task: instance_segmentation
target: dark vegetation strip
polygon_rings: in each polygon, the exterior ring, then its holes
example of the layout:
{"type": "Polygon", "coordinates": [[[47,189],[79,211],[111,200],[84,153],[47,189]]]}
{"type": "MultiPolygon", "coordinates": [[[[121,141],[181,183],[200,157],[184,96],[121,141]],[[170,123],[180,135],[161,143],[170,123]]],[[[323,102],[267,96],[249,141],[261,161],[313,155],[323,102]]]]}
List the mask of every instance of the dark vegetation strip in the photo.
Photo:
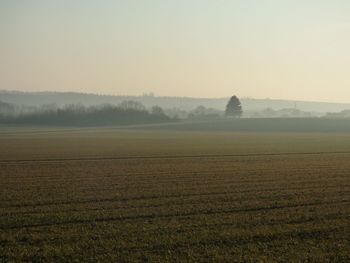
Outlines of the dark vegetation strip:
{"type": "MultiPolygon", "coordinates": [[[[32,207],[47,206],[70,205],[87,204],[91,203],[114,202],[125,202],[145,200],[152,200],[174,198],[178,198],[203,196],[226,195],[242,194],[251,193],[257,193],[257,189],[253,189],[237,191],[227,191],[225,192],[221,191],[198,193],[169,194],[167,195],[158,195],[140,196],[122,197],[101,198],[82,200],[60,201],[48,202],[28,203],[14,204],[2,205],[0,208],[17,208],[32,207]]],[[[339,188],[339,186],[318,186],[320,187],[312,186],[307,187],[295,187],[293,188],[289,187],[285,188],[277,187],[265,189],[259,189],[258,193],[277,191],[282,192],[287,190],[290,191],[298,190],[302,191],[305,190],[324,189],[335,188],[339,188]]],[[[349,187],[350,185],[342,185],[345,187],[349,187]]]]}
{"type": "MultiPolygon", "coordinates": [[[[223,204],[242,201],[244,199],[245,202],[250,201],[257,201],[261,200],[268,201],[276,200],[277,197],[279,201],[280,200],[285,200],[291,196],[291,193],[288,194],[280,192],[274,195],[268,194],[264,196],[258,195],[260,196],[244,196],[228,194],[217,194],[217,197],[212,197],[212,199],[185,199],[181,198],[179,202],[177,199],[171,199],[167,202],[163,202],[158,204],[143,204],[137,205],[125,204],[125,202],[118,202],[118,200],[102,201],[100,202],[103,203],[107,202],[112,204],[117,203],[122,203],[123,205],[119,204],[118,206],[109,206],[107,207],[99,205],[99,207],[92,208],[90,207],[72,207],[70,206],[67,208],[62,207],[61,209],[56,206],[53,207],[47,206],[51,209],[45,210],[32,210],[8,211],[4,213],[0,213],[0,217],[7,217],[17,215],[51,214],[53,213],[57,214],[61,213],[76,212],[101,211],[112,211],[132,209],[160,208],[162,207],[175,206],[201,205],[205,204],[218,202],[221,204],[223,204]]],[[[335,192],[327,192],[327,198],[333,197],[337,197],[347,195],[350,197],[350,191],[339,191],[335,192]]],[[[317,194],[313,193],[309,193],[313,198],[317,197],[322,198],[325,192],[317,194]]],[[[42,207],[44,206],[33,206],[33,208],[42,207]]],[[[89,202],[88,205],[91,205],[95,202],[89,202]]],[[[341,198],[342,201],[346,200],[345,198],[341,198]]],[[[76,203],[84,205],[86,203],[76,203]]],[[[18,208],[16,207],[6,207],[9,208],[18,208]]],[[[305,193],[303,197],[305,200],[305,193]]]]}
{"type": "MultiPolygon", "coordinates": [[[[13,204],[9,204],[0,206],[0,208],[14,208],[33,207],[46,206],[69,205],[94,203],[113,202],[125,202],[145,200],[155,200],[173,198],[178,198],[204,196],[224,195],[228,195],[252,193],[257,193],[257,191],[254,187],[254,189],[235,191],[216,191],[212,192],[192,193],[181,193],[177,194],[157,195],[136,196],[122,197],[118,197],[98,198],[82,200],[58,201],[47,202],[27,203],[13,204]]],[[[322,189],[339,188],[339,186],[318,186],[320,187],[312,186],[307,187],[289,187],[283,188],[279,187],[275,187],[264,189],[259,189],[258,193],[270,192],[275,191],[283,192],[287,190],[290,191],[298,190],[299,191],[307,190],[322,189]]],[[[350,185],[342,185],[345,187],[349,187],[350,185]]],[[[192,188],[187,190],[193,190],[192,188]]],[[[113,191],[115,189],[110,189],[113,191]]]]}
{"type": "Polygon", "coordinates": [[[228,246],[228,247],[245,245],[261,243],[269,243],[277,241],[284,242],[288,240],[299,239],[303,240],[307,239],[311,239],[322,240],[329,238],[329,236],[333,236],[337,233],[341,233],[344,231],[342,227],[331,227],[326,229],[299,230],[283,231],[285,232],[266,234],[256,234],[252,236],[241,236],[223,237],[210,239],[206,240],[196,241],[182,242],[171,244],[151,245],[123,247],[115,248],[119,251],[123,253],[127,253],[139,251],[144,252],[155,252],[166,251],[173,250],[171,251],[187,250],[191,249],[192,250],[197,247],[201,247],[208,250],[208,247],[221,247],[228,246]]]}
{"type": "Polygon", "coordinates": [[[131,160],[164,159],[177,159],[200,158],[214,158],[237,157],[248,157],[271,156],[287,156],[310,155],[320,155],[343,154],[350,154],[350,151],[336,151],[332,152],[292,152],[270,153],[262,153],[240,154],[224,154],[190,155],[167,155],[139,156],[128,156],[106,157],[97,157],[75,158],[56,158],[34,159],[16,159],[0,160],[0,163],[5,163],[5,164],[9,163],[42,162],[55,162],[78,161],[91,161],[114,160],[131,160]]]}
{"type": "MultiPolygon", "coordinates": [[[[191,170],[186,171],[171,169],[162,167],[162,170],[168,170],[166,171],[158,171],[154,172],[149,170],[145,170],[142,172],[134,172],[126,170],[119,174],[111,173],[107,175],[99,174],[98,179],[114,179],[119,178],[118,182],[125,180],[130,181],[130,178],[134,179],[135,183],[150,183],[150,179],[157,179],[157,182],[167,183],[168,182],[178,182],[177,180],[181,179],[180,183],[191,181],[199,177],[208,180],[216,181],[218,180],[222,181],[232,177],[235,172],[235,168],[237,168],[231,164],[230,169],[224,170],[220,167],[201,167],[204,170],[193,169],[198,166],[190,166],[191,170]]],[[[96,174],[89,171],[90,175],[82,174],[77,174],[74,176],[65,176],[59,173],[59,177],[55,174],[53,175],[48,172],[42,175],[31,176],[19,174],[12,176],[8,174],[0,177],[6,178],[6,181],[0,183],[0,184],[9,183],[16,183],[20,180],[27,183],[48,182],[60,182],[69,180],[73,182],[82,180],[87,181],[96,181],[96,174]]],[[[347,167],[341,169],[324,165],[322,166],[318,164],[311,167],[308,162],[308,167],[296,168],[291,168],[284,166],[283,171],[296,176],[301,173],[308,172],[306,173],[312,172],[312,168],[323,169],[327,169],[327,172],[332,172],[337,174],[337,177],[349,177],[349,175],[343,173],[348,171],[347,167]]],[[[277,171],[273,164],[268,167],[266,166],[253,168],[245,167],[244,173],[239,176],[235,175],[235,178],[240,179],[240,182],[250,182],[258,178],[253,177],[261,177],[262,171],[272,173],[277,171]],[[247,180],[246,175],[250,175],[247,180]],[[241,180],[245,177],[245,181],[241,180]]],[[[272,181],[278,179],[283,180],[275,176],[275,174],[271,174],[267,176],[264,174],[264,179],[260,178],[259,182],[266,181],[272,181]]],[[[313,174],[308,174],[308,176],[317,176],[314,172],[313,174]]],[[[58,169],[51,167],[47,167],[53,169],[58,169]]],[[[70,174],[74,173],[74,169],[71,173],[70,174]]],[[[233,163],[236,165],[239,163],[233,163]]]]}
{"type": "Polygon", "coordinates": [[[211,215],[228,214],[246,212],[267,211],[283,209],[293,208],[314,206],[334,204],[345,203],[349,203],[350,201],[344,200],[339,201],[319,202],[314,202],[299,204],[282,205],[278,205],[262,207],[235,209],[211,210],[197,211],[185,213],[157,214],[148,214],[132,216],[117,216],[111,217],[90,219],[70,220],[58,222],[51,222],[35,224],[25,224],[16,226],[0,227],[1,230],[19,229],[28,228],[46,227],[68,225],[92,223],[105,222],[109,222],[131,220],[153,219],[162,218],[168,218],[183,217],[203,215],[211,215]]]}
{"type": "Polygon", "coordinates": [[[196,229],[200,229],[198,230],[204,229],[205,231],[210,230],[214,231],[221,227],[233,227],[240,228],[243,226],[249,227],[270,226],[298,225],[304,225],[302,224],[312,223],[314,224],[319,223],[323,223],[327,221],[332,221],[346,219],[348,213],[330,213],[332,214],[322,215],[322,217],[316,217],[304,218],[290,219],[289,216],[291,215],[286,215],[288,219],[283,219],[275,220],[268,222],[263,220],[259,221],[242,221],[231,223],[219,223],[192,225],[187,228],[182,229],[177,231],[178,234],[183,233],[187,233],[196,229]]]}
{"type": "MultiPolygon", "coordinates": [[[[182,185],[183,186],[192,183],[199,178],[203,179],[196,184],[196,189],[198,189],[209,185],[212,186],[246,186],[248,185],[263,186],[268,183],[277,184],[283,184],[287,182],[291,184],[316,184],[337,183],[342,186],[349,181],[350,176],[346,174],[347,170],[342,171],[344,172],[332,173],[332,181],[328,178],[317,178],[317,174],[309,174],[301,179],[300,174],[290,173],[283,174],[285,177],[273,175],[261,179],[260,172],[248,173],[243,176],[237,177],[234,172],[229,173],[220,178],[216,173],[199,175],[195,175],[191,177],[174,177],[169,175],[169,178],[159,177],[149,174],[144,177],[132,177],[131,175],[118,181],[110,181],[105,180],[114,178],[96,176],[95,178],[74,177],[74,181],[69,178],[64,178],[52,180],[46,180],[45,183],[50,183],[49,187],[42,187],[43,180],[29,180],[24,182],[20,179],[9,182],[0,183],[0,186],[5,187],[10,190],[13,186],[15,184],[17,186],[19,182],[25,183],[25,187],[20,188],[22,192],[38,187],[42,189],[50,189],[55,182],[65,189],[67,185],[79,183],[83,181],[88,184],[81,185],[79,189],[86,191],[90,190],[93,192],[111,190],[116,191],[129,189],[142,187],[143,190],[165,187],[182,185]],[[95,183],[96,178],[100,180],[104,179],[104,186],[96,188],[88,183],[95,183]]],[[[327,170],[328,173],[333,172],[327,170]]]]}
{"type": "MultiPolygon", "coordinates": [[[[245,177],[235,178],[236,177],[230,178],[232,173],[222,178],[218,178],[212,173],[213,178],[204,178],[201,182],[196,184],[196,189],[202,188],[208,189],[211,188],[215,188],[223,185],[233,187],[243,187],[254,185],[254,187],[267,185],[267,183],[272,183],[274,185],[281,183],[289,182],[291,186],[297,184],[312,184],[317,185],[315,183],[326,186],[327,183],[341,183],[341,187],[350,186],[346,184],[350,176],[343,173],[335,177],[334,173],[332,180],[325,178],[321,180],[319,178],[311,179],[306,177],[301,180],[295,181],[294,176],[288,179],[271,176],[271,178],[264,179],[252,177],[256,175],[248,174],[252,178],[249,180],[241,180],[245,177]],[[207,187],[209,183],[210,187],[207,187]]],[[[107,187],[103,187],[95,188],[97,187],[87,185],[83,187],[81,186],[80,191],[89,191],[89,193],[105,191],[119,191],[123,192],[125,190],[139,189],[142,187],[143,191],[148,190],[155,190],[161,187],[167,187],[169,191],[173,189],[167,186],[170,185],[175,184],[182,180],[180,185],[186,185],[186,183],[193,183],[193,180],[197,177],[179,178],[158,178],[164,180],[160,180],[152,176],[153,181],[146,177],[144,181],[139,178],[132,178],[135,182],[125,185],[127,181],[121,181],[118,183],[111,182],[107,187]]],[[[87,181],[85,177],[80,177],[75,180],[69,180],[64,178],[60,180],[46,181],[48,184],[56,183],[61,184],[61,188],[66,189],[67,182],[72,183],[80,182],[83,180],[87,181]],[[63,181],[66,184],[62,184],[63,181]]],[[[42,189],[51,189],[41,187],[40,181],[27,181],[25,187],[20,188],[21,192],[30,191],[38,186],[42,189]]],[[[0,184],[3,187],[10,189],[13,184],[18,184],[17,180],[0,184]]],[[[181,191],[191,190],[195,190],[195,189],[182,187],[181,191]]],[[[90,178],[92,182],[96,182],[96,178],[90,178]]],[[[97,177],[101,179],[106,177],[97,177]]],[[[23,183],[22,179],[20,183],[23,183]]]]}
{"type": "MultiPolygon", "coordinates": [[[[278,199],[290,197],[290,195],[280,196],[272,196],[271,195],[262,197],[260,196],[255,196],[254,198],[244,197],[238,197],[229,199],[221,200],[213,200],[207,199],[203,200],[199,199],[196,199],[188,201],[172,202],[156,204],[127,205],[115,207],[100,207],[90,208],[92,207],[74,208],[58,209],[50,210],[18,211],[2,213],[0,214],[0,218],[3,217],[9,218],[20,215],[24,216],[37,215],[41,215],[50,214],[48,215],[57,214],[67,213],[90,212],[107,212],[124,210],[141,209],[153,209],[167,207],[181,206],[200,205],[214,204],[218,203],[221,205],[229,203],[242,201],[243,198],[245,202],[246,201],[257,201],[261,200],[268,201],[272,201],[278,198],[278,199]]],[[[340,193],[336,193],[335,196],[327,196],[330,197],[339,197],[339,194],[343,194],[344,192],[340,193]]],[[[345,201],[344,197],[340,201],[345,201]]],[[[346,195],[350,192],[345,192],[346,195]]]]}
{"type": "MultiPolygon", "coordinates": [[[[281,241],[285,242],[289,240],[293,240],[297,239],[304,240],[311,239],[322,240],[327,239],[341,233],[344,231],[343,227],[334,226],[326,229],[319,227],[315,227],[314,229],[302,230],[295,229],[276,233],[256,234],[249,236],[244,236],[241,234],[232,236],[215,238],[210,238],[206,240],[202,240],[196,241],[190,240],[183,242],[165,243],[157,244],[125,246],[116,246],[113,248],[115,252],[119,252],[121,254],[126,254],[138,252],[154,252],[167,251],[171,250],[172,252],[176,251],[193,249],[201,247],[207,249],[211,247],[228,247],[262,243],[272,243],[277,241],[281,242],[281,241]]],[[[105,240],[115,240],[116,236],[103,236],[105,240]]],[[[72,240],[67,240],[66,243],[77,243],[76,239],[72,240]]],[[[37,240],[35,244],[36,246],[46,240],[37,240]]],[[[56,239],[49,239],[48,241],[52,243],[56,239]]]]}
{"type": "MultiPolygon", "coordinates": [[[[82,175],[80,176],[76,176],[57,178],[51,176],[26,178],[19,177],[7,178],[5,182],[0,183],[0,186],[9,188],[18,183],[25,184],[25,187],[21,187],[21,191],[29,190],[43,183],[75,183],[83,181],[86,183],[95,182],[97,178],[105,181],[110,180],[110,184],[114,190],[121,190],[127,188],[138,187],[144,187],[148,188],[153,187],[154,182],[156,182],[157,186],[164,186],[181,183],[183,185],[187,183],[191,183],[199,177],[203,179],[196,185],[199,186],[208,184],[215,185],[225,184],[236,185],[250,184],[252,183],[262,185],[269,182],[273,183],[290,181],[294,181],[295,176],[298,180],[296,183],[312,183],[331,182],[343,180],[343,179],[348,180],[350,176],[346,173],[348,169],[334,172],[330,169],[327,169],[327,173],[332,173],[332,181],[327,178],[319,179],[318,174],[310,174],[306,168],[304,171],[293,171],[284,172],[287,178],[278,177],[274,174],[264,178],[261,178],[261,171],[268,172],[263,167],[259,170],[252,170],[238,177],[234,171],[222,173],[218,170],[214,170],[211,172],[198,172],[188,173],[188,176],[178,176],[175,174],[170,174],[166,175],[155,173],[147,173],[142,176],[138,175],[137,177],[131,174],[126,176],[118,175],[87,177],[82,175]],[[302,179],[298,178],[302,172],[308,173],[309,174],[302,179]],[[121,180],[116,181],[111,181],[111,180],[117,178],[121,180]],[[128,186],[124,186],[126,182],[128,186]]],[[[88,184],[84,189],[89,190],[88,184]]],[[[93,191],[97,187],[90,187],[93,191]]]]}
{"type": "MultiPolygon", "coordinates": [[[[217,230],[224,227],[244,229],[242,227],[243,225],[246,229],[252,227],[264,227],[269,226],[273,227],[275,226],[298,225],[303,226],[303,224],[313,223],[314,227],[317,224],[322,223],[324,224],[344,219],[346,216],[346,214],[333,213],[332,214],[328,214],[321,218],[315,217],[303,219],[304,218],[289,219],[291,218],[285,218],[268,222],[263,220],[251,222],[252,221],[247,221],[231,223],[219,223],[205,224],[195,225],[193,221],[189,221],[184,225],[175,225],[171,227],[167,226],[167,229],[178,235],[189,233],[193,234],[194,230],[197,232],[203,231],[207,231],[208,229],[217,230]]],[[[8,246],[12,246],[15,241],[17,245],[21,243],[26,244],[34,244],[37,246],[43,244],[53,244],[57,242],[59,243],[63,242],[61,238],[54,238],[45,236],[47,237],[41,238],[37,238],[34,240],[9,240],[4,239],[0,240],[0,244],[8,246]]],[[[164,229],[156,227],[156,228],[145,229],[141,232],[144,234],[151,235],[159,235],[164,234],[164,229]]],[[[112,231],[107,231],[98,236],[106,242],[116,239],[116,233],[112,231]]],[[[77,239],[71,236],[65,236],[64,241],[65,244],[70,243],[76,243],[77,239]]],[[[132,230],[134,231],[128,230],[128,236],[134,236],[139,233],[137,228],[132,230]]]]}

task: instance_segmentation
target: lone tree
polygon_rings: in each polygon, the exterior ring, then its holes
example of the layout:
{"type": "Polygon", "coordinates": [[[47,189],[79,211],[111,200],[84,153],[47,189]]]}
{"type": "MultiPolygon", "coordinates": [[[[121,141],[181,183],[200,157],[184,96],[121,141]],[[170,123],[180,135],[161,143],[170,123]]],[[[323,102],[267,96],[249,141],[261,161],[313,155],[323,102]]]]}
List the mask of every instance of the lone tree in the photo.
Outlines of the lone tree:
{"type": "Polygon", "coordinates": [[[225,116],[229,116],[237,118],[241,117],[242,113],[242,108],[240,100],[235,96],[232,96],[229,101],[226,107],[225,114],[225,116]]]}

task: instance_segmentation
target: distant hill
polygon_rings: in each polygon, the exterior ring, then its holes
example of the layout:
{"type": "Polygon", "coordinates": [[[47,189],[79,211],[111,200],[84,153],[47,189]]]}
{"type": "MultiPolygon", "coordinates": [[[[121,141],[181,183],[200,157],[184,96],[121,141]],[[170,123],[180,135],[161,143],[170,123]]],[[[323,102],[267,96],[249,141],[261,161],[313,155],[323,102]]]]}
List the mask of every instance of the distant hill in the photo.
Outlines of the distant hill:
{"type": "MultiPolygon", "coordinates": [[[[68,92],[31,92],[9,91],[0,91],[0,101],[20,105],[37,106],[45,104],[56,104],[59,106],[63,106],[69,104],[76,104],[80,103],[87,106],[102,104],[118,104],[126,100],[139,101],[147,107],[151,107],[157,105],[163,108],[177,108],[188,111],[193,109],[200,105],[211,108],[223,110],[229,98],[202,98],[180,97],[161,97],[148,95],[144,96],[123,96],[103,95],[68,92]]],[[[329,112],[338,112],[344,110],[350,109],[350,104],[319,102],[298,101],[267,99],[240,98],[245,111],[251,111],[260,110],[270,108],[274,110],[278,110],[288,108],[296,108],[303,111],[324,113],[329,112]]]]}

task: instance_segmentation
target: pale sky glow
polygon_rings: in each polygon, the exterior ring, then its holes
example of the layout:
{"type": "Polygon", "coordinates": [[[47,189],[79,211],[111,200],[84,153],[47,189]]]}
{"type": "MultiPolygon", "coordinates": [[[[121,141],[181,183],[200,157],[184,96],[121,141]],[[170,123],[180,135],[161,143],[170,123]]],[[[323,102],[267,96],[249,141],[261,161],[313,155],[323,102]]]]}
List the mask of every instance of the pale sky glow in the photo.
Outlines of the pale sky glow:
{"type": "Polygon", "coordinates": [[[341,102],[350,102],[350,1],[346,0],[182,0],[73,0],[0,0],[0,89],[31,91],[72,91],[111,94],[121,94],[140,95],[145,92],[153,92],[158,95],[169,96],[224,97],[236,94],[241,97],[272,98],[341,102]]]}

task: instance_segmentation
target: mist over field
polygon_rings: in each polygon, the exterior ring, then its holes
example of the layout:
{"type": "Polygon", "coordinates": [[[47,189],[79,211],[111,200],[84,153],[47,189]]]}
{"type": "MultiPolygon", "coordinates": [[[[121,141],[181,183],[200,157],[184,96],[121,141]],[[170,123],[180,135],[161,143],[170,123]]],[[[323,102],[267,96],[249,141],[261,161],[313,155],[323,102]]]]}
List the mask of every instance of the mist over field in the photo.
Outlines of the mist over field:
{"type": "MultiPolygon", "coordinates": [[[[126,100],[139,101],[147,107],[155,105],[165,108],[176,108],[188,111],[202,105],[202,106],[219,110],[224,110],[229,98],[232,94],[228,93],[226,97],[220,98],[177,97],[171,96],[166,97],[162,96],[158,96],[152,93],[146,93],[141,96],[129,96],[125,95],[121,96],[97,94],[89,94],[73,92],[30,92],[8,91],[2,90],[0,93],[0,101],[14,104],[31,106],[50,105],[54,104],[60,106],[72,104],[81,104],[89,106],[104,104],[117,104],[126,100]]],[[[296,108],[303,111],[321,114],[329,112],[338,112],[350,109],[350,103],[336,103],[326,102],[304,101],[280,99],[259,99],[240,97],[243,106],[246,111],[260,111],[269,108],[274,110],[278,110],[292,108],[296,108]]],[[[234,87],[231,92],[234,92],[234,87]]]]}
{"type": "Polygon", "coordinates": [[[265,262],[350,262],[350,15],[350,1],[340,0],[248,0],[141,0],[137,1],[49,0],[15,1],[0,0],[0,262],[265,262]]]}

